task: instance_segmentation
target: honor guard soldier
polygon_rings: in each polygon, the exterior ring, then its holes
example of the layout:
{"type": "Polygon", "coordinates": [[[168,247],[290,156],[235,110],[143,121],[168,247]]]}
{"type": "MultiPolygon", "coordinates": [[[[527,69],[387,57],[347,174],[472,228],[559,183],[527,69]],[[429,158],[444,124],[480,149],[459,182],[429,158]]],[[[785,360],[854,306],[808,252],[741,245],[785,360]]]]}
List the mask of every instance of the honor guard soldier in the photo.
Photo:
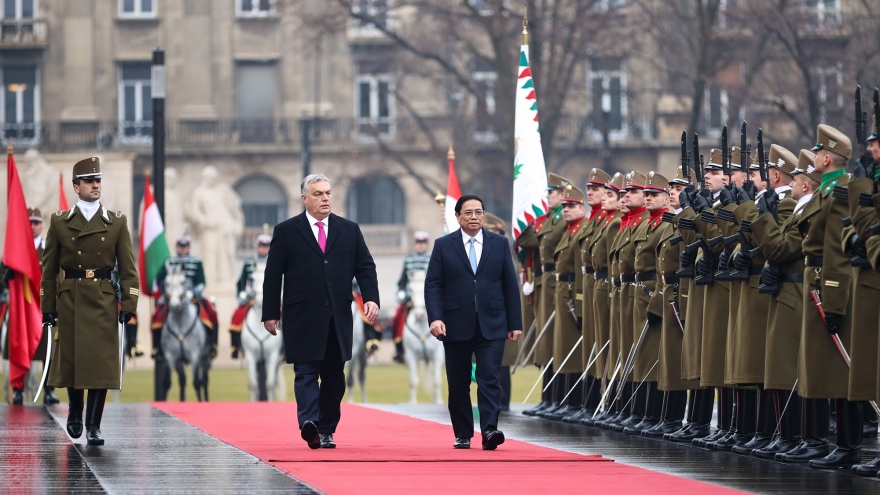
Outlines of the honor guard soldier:
{"type": "MultiPolygon", "coordinates": [[[[585,217],[585,195],[580,189],[568,183],[563,190],[562,209],[566,230],[555,249],[554,254],[556,277],[555,311],[557,316],[553,324],[553,357],[555,381],[559,384],[556,389],[562,395],[554,399],[561,404],[554,412],[545,414],[547,419],[560,420],[577,412],[583,401],[583,390],[581,386],[576,387],[565,403],[560,402],[574,386],[584,369],[585,364],[580,347],[585,344],[582,338],[582,315],[579,309],[580,303],[577,297],[580,267],[580,254],[576,238],[589,220],[585,217]]],[[[588,344],[592,347],[592,338],[588,344]]]]}
{"type": "Polygon", "coordinates": [[[405,323],[411,307],[410,296],[408,292],[409,273],[416,270],[426,271],[429,263],[431,254],[428,250],[429,234],[424,231],[417,231],[414,235],[414,252],[405,258],[402,271],[397,284],[398,288],[397,297],[399,305],[392,319],[392,327],[394,332],[395,354],[393,358],[395,362],[404,363],[404,349],[402,340],[405,323]]]}
{"type": "MultiPolygon", "coordinates": [[[[166,278],[169,271],[180,270],[185,276],[195,298],[199,303],[202,321],[207,331],[209,356],[213,359],[217,356],[218,326],[216,310],[210,302],[206,300],[203,294],[206,283],[203,265],[200,259],[190,254],[191,238],[187,235],[182,235],[176,241],[176,257],[168,258],[157,274],[157,287],[164,292],[166,278]]],[[[153,359],[161,359],[163,355],[161,347],[161,332],[167,312],[164,295],[157,303],[152,323],[153,345],[153,359]]]]}
{"type": "Polygon", "coordinates": [[[241,338],[241,332],[249,309],[253,306],[257,290],[262,291],[262,285],[257,289],[254,280],[254,272],[258,270],[261,272],[265,270],[265,265],[267,261],[269,248],[273,236],[266,234],[260,234],[255,240],[255,255],[245,260],[236,286],[238,306],[233,314],[229,330],[231,341],[231,358],[237,360],[242,349],[241,338]]]}
{"type": "MultiPolygon", "coordinates": [[[[818,127],[816,144],[812,149],[815,154],[815,170],[822,174],[822,181],[817,191],[801,212],[798,221],[798,228],[803,237],[802,247],[805,257],[805,268],[803,285],[804,303],[800,352],[799,357],[798,390],[805,398],[834,399],[837,424],[837,448],[825,457],[819,455],[821,449],[816,449],[816,458],[809,461],[811,466],[822,468],[850,467],[860,461],[862,430],[862,414],[860,404],[847,400],[849,388],[849,369],[833,339],[839,339],[845,346],[849,345],[852,333],[852,313],[851,309],[852,269],[849,256],[843,250],[843,218],[849,215],[848,203],[831,195],[836,186],[846,187],[850,179],[844,169],[852,151],[851,140],[836,129],[821,123],[818,127]]],[[[827,401],[819,401],[815,417],[826,424],[829,413],[827,401]]]]}
{"type": "Polygon", "coordinates": [[[68,388],[69,408],[67,431],[72,438],[79,438],[83,431],[84,390],[89,389],[84,420],[88,445],[104,445],[100,428],[107,389],[121,389],[121,360],[118,324],[127,322],[136,312],[139,282],[132,252],[132,244],[125,215],[107,210],[99,201],[101,194],[101,163],[97,156],[78,161],[73,168],[73,189],[80,199],[70,211],[60,211],[52,215],[45,245],[41,286],[41,304],[44,323],[53,324],[53,352],[48,380],[48,385],[68,388]],[[110,279],[111,271],[119,264],[122,308],[120,312],[116,288],[110,279]],[[59,283],[59,276],[63,269],[64,279],[59,283]]]}
{"type": "Polygon", "coordinates": [[[557,409],[565,392],[558,383],[551,387],[547,387],[553,372],[553,366],[547,366],[553,356],[553,323],[547,323],[552,318],[558,318],[562,316],[554,313],[556,288],[555,267],[553,257],[556,247],[566,231],[567,225],[562,219],[562,202],[565,186],[572,182],[552,172],[548,176],[548,187],[547,191],[548,213],[536,219],[531,228],[527,228],[518,239],[519,246],[537,249],[537,264],[541,268],[540,279],[536,275],[535,310],[536,331],[540,332],[545,326],[549,326],[542,337],[538,334],[534,343],[523,344],[534,346],[532,365],[544,366],[542,390],[547,389],[542,395],[542,402],[535,408],[523,412],[528,415],[545,414],[557,409]]]}
{"type": "MultiPolygon", "coordinates": [[[[617,288],[611,285],[609,268],[610,260],[609,256],[611,245],[620,229],[621,216],[620,205],[620,194],[624,186],[624,175],[617,173],[606,182],[601,191],[601,213],[584,253],[586,266],[589,266],[593,277],[592,299],[585,302],[585,307],[589,304],[592,308],[592,325],[585,325],[585,330],[591,326],[594,335],[593,339],[597,343],[596,376],[596,383],[590,386],[602,394],[601,384],[610,379],[616,365],[616,360],[619,355],[617,338],[611,334],[611,303],[612,291],[617,292],[617,288]],[[604,353],[598,351],[607,343],[604,353]]],[[[604,412],[587,414],[580,422],[589,426],[594,426],[611,417],[612,410],[608,403],[608,397],[614,391],[607,391],[604,412]]],[[[589,285],[589,277],[585,277],[585,283],[589,285]]],[[[613,387],[609,382],[606,387],[613,387]]]]}

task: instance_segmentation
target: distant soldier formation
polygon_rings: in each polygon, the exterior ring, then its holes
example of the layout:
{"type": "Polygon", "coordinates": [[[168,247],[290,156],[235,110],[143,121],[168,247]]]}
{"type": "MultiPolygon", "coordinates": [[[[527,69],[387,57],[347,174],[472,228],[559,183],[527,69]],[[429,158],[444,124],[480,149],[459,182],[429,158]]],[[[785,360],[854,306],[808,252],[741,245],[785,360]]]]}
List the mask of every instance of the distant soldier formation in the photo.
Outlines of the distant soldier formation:
{"type": "MultiPolygon", "coordinates": [[[[739,146],[728,146],[728,128],[723,129],[721,146],[703,155],[696,135],[681,134],[681,164],[672,177],[635,171],[622,174],[593,168],[583,189],[553,172],[548,176],[547,214],[534,220],[516,241],[525,258],[522,268],[525,334],[515,367],[531,364],[541,367],[540,403],[523,414],[738,453],[823,468],[849,468],[866,477],[880,474],[880,459],[861,464],[861,440],[877,434],[878,364],[880,312],[880,152],[876,116],[869,136],[864,115],[857,112],[857,140],[865,149],[852,174],[845,170],[854,150],[850,138],[832,126],[818,125],[815,143],[795,153],[777,144],[764,145],[762,129],[750,145],[745,121],[742,125],[739,146]],[[717,423],[711,425],[717,404],[717,423]],[[836,445],[828,439],[836,432],[836,445]]],[[[875,113],[880,112],[875,89],[875,113]]]]}

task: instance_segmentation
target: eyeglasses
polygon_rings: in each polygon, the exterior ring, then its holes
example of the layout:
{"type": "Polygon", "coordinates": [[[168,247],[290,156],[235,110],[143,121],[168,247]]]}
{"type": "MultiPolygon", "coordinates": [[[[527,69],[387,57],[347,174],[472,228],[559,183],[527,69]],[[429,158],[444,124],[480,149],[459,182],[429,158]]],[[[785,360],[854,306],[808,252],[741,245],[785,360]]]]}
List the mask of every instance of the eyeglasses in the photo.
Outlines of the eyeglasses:
{"type": "Polygon", "coordinates": [[[460,213],[460,215],[464,216],[466,218],[477,217],[481,217],[485,214],[483,210],[465,210],[460,213]]]}

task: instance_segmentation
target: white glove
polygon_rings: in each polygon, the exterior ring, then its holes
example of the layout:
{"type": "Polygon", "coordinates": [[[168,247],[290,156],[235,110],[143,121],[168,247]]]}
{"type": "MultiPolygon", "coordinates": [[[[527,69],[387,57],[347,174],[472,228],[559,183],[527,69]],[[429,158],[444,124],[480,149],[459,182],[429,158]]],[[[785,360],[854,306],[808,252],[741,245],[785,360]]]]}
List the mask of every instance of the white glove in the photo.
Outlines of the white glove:
{"type": "Polygon", "coordinates": [[[406,297],[406,292],[401,290],[397,292],[397,299],[398,303],[402,302],[406,297]]]}
{"type": "Polygon", "coordinates": [[[530,282],[525,282],[522,289],[525,296],[528,296],[532,294],[534,290],[534,284],[530,282]]]}

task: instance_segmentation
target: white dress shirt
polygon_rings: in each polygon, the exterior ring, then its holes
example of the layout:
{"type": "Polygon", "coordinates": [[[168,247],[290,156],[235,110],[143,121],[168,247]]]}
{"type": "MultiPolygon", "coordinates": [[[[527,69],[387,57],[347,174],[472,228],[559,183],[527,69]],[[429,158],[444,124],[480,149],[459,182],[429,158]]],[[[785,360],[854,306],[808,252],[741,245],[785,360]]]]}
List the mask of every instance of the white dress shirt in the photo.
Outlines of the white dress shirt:
{"type": "MultiPolygon", "coordinates": [[[[478,267],[480,261],[483,248],[483,233],[482,228],[476,235],[473,239],[475,239],[474,248],[476,256],[477,265],[478,267]]],[[[465,252],[469,257],[470,240],[472,237],[468,236],[462,229],[462,237],[464,244],[465,252]]]]}
{"type": "Polygon", "coordinates": [[[96,214],[100,207],[99,201],[88,202],[81,199],[77,201],[76,206],[83,214],[87,221],[90,221],[92,217],[96,214]]]}
{"type": "Polygon", "coordinates": [[[813,193],[809,193],[801,198],[797,203],[794,210],[794,214],[796,215],[800,213],[800,212],[808,202],[809,202],[813,195],[813,193]]]}
{"type": "MultiPolygon", "coordinates": [[[[318,220],[312,216],[306,211],[305,213],[317,242],[319,230],[317,224],[318,220]]],[[[328,227],[329,221],[329,216],[322,220],[323,224],[323,229],[325,233],[326,238],[329,239],[329,231],[328,227]]]]}
{"type": "Polygon", "coordinates": [[[791,196],[791,189],[790,185],[785,185],[779,187],[775,189],[776,194],[778,195],[780,200],[791,196]]]}
{"type": "Polygon", "coordinates": [[[34,241],[35,249],[45,248],[45,243],[44,239],[40,236],[36,236],[35,238],[34,236],[34,241]]]}

